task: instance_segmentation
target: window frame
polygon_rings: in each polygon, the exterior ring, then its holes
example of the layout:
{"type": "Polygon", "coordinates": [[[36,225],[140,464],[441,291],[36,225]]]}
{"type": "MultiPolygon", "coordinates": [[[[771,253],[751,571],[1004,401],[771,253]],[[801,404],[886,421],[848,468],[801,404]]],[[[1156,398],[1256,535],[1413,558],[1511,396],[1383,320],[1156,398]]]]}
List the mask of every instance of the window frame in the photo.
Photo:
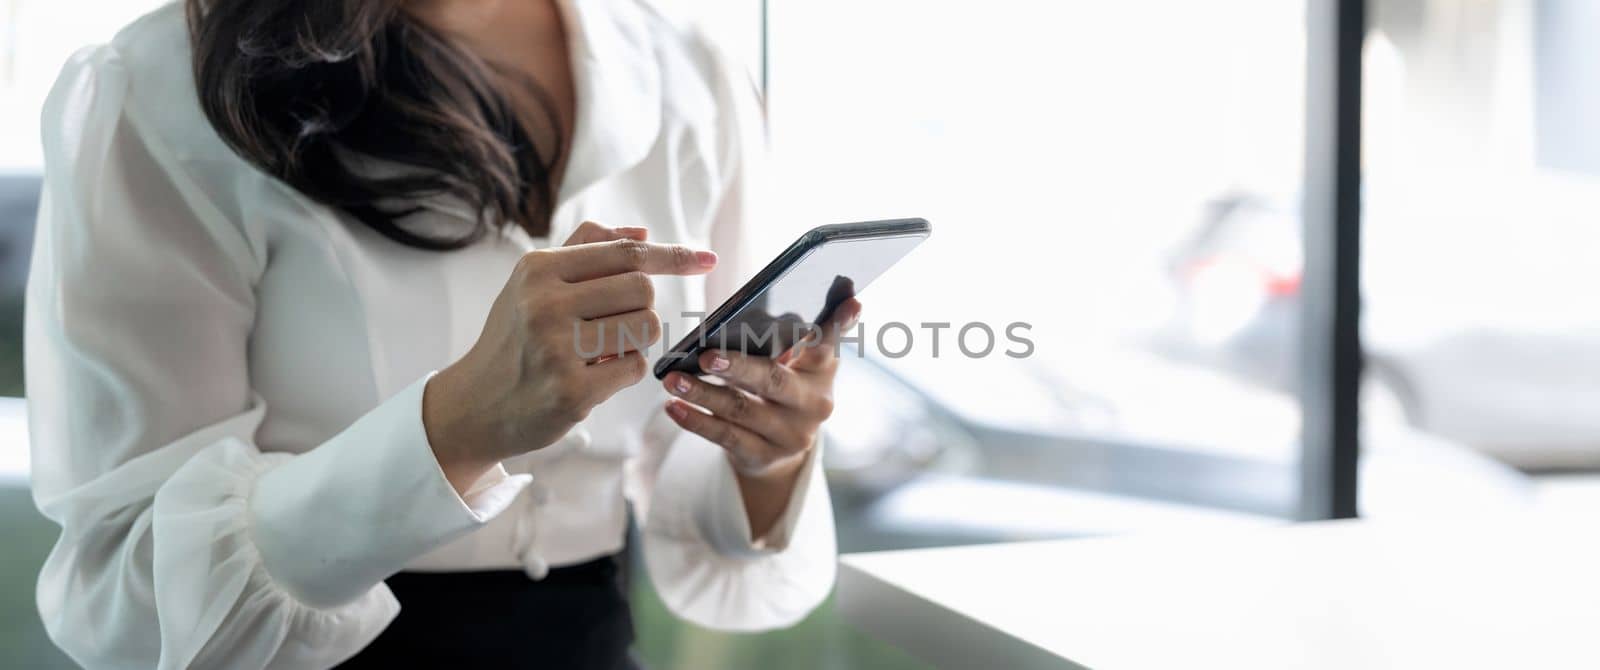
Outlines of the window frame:
{"type": "Polygon", "coordinates": [[[1352,518],[1358,516],[1359,400],[1364,355],[1360,339],[1360,305],[1362,56],[1367,14],[1365,0],[1311,1],[1307,5],[1307,80],[1303,223],[1304,264],[1300,321],[1302,430],[1298,519],[1305,520],[1352,518]]]}

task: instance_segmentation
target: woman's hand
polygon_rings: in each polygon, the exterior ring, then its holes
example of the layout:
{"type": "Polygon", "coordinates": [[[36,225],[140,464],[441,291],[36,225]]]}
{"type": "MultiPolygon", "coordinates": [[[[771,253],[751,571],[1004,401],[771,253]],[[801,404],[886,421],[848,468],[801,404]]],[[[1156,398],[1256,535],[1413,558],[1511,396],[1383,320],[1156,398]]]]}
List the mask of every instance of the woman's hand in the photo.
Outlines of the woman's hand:
{"type": "Polygon", "coordinates": [[[621,389],[640,381],[648,368],[642,352],[661,337],[661,323],[653,307],[652,274],[690,275],[707,273],[717,262],[713,252],[645,242],[646,231],[638,228],[610,228],[585,222],[561,248],[535,250],[524,255],[492,306],[481,336],[465,356],[433,377],[424,391],[423,420],[429,441],[446,476],[458,491],[464,491],[501,460],[552,444],[588,415],[589,411],[621,389]]]}
{"type": "Polygon", "coordinates": [[[725,448],[740,482],[753,537],[764,537],[781,517],[792,494],[799,472],[816,443],[822,422],[831,414],[833,383],[838,364],[837,345],[840,334],[854,326],[862,306],[852,298],[839,305],[827,321],[810,338],[778,359],[729,351],[708,351],[701,355],[699,367],[725,382],[718,386],[675,371],[664,379],[665,388],[679,399],[668,400],[666,411],[678,425],[725,448]]]}

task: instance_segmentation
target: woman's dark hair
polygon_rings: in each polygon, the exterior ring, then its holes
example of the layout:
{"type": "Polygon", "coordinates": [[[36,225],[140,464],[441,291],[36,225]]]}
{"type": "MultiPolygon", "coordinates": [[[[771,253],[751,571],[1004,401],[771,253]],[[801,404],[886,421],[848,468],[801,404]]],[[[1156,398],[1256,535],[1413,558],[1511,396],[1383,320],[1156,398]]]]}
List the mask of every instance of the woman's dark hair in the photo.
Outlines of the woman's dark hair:
{"type": "Polygon", "coordinates": [[[530,80],[498,70],[400,10],[400,0],[186,0],[194,76],[203,111],[223,140],[250,162],[313,199],[346,212],[386,236],[406,245],[437,250],[460,248],[480,239],[492,226],[515,222],[536,237],[545,234],[554,197],[551,172],[561,147],[536,148],[525,122],[498,88],[519,81],[538,101],[552,128],[560,127],[552,99],[530,80]],[[479,215],[456,235],[424,235],[398,225],[420,199],[452,195],[479,215]]]}

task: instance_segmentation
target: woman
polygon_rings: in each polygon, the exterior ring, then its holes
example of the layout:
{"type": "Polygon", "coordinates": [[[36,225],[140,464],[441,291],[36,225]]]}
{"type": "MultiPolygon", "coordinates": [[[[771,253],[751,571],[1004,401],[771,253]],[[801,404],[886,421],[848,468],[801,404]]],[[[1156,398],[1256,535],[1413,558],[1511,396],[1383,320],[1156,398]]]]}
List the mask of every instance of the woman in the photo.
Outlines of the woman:
{"type": "MultiPolygon", "coordinates": [[[[27,364],[36,502],[63,532],[39,579],[39,607],[53,639],[86,667],[324,667],[336,665],[624,667],[632,632],[615,568],[632,502],[651,579],[671,610],[699,624],[743,631],[787,625],[807,614],[832,587],[834,552],[830,508],[814,444],[829,404],[835,358],[827,345],[779,362],[712,351],[701,362],[722,384],[680,376],[642,384],[647,361],[637,341],[621,338],[592,360],[577,355],[598,332],[686,333],[685,313],[729,292],[739,275],[741,227],[751,223],[753,154],[761,136],[754,97],[710,47],[634,0],[293,0],[205,0],[159,10],[70,60],[45,106],[46,184],[28,303],[27,364]]],[[[853,300],[832,316],[836,328],[860,312],[853,300]]]]}

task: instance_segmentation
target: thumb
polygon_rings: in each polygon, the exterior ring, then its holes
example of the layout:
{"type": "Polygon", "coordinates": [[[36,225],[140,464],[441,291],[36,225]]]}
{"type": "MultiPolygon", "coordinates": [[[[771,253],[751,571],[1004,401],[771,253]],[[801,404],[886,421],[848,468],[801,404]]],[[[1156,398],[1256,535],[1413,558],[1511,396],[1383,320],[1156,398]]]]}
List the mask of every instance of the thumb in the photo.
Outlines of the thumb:
{"type": "Polygon", "coordinates": [[[837,356],[840,338],[855,325],[861,313],[862,307],[861,303],[853,297],[839,304],[825,321],[813,330],[813,334],[789,352],[792,356],[785,362],[795,369],[812,369],[826,364],[837,356]]]}

